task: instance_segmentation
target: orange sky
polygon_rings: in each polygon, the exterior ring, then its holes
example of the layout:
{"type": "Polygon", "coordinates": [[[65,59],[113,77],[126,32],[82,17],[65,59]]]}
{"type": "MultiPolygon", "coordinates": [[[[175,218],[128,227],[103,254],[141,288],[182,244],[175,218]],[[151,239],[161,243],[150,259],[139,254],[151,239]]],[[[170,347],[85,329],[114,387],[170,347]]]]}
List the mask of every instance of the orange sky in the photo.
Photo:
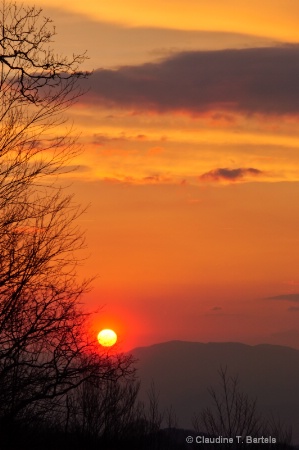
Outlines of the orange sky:
{"type": "MultiPolygon", "coordinates": [[[[261,3],[257,0],[228,0],[224,2],[220,0],[213,0],[209,2],[202,0],[188,0],[184,2],[177,0],[164,0],[161,4],[159,0],[146,1],[128,0],[125,3],[121,0],[113,0],[109,2],[99,2],[95,0],[89,0],[85,2],[77,0],[63,2],[63,7],[66,11],[75,12],[83,15],[93,20],[121,24],[126,26],[149,27],[183,30],[200,30],[232,32],[263,36],[278,40],[289,42],[298,42],[299,35],[298,26],[299,5],[297,0],[265,0],[261,3]]],[[[61,9],[61,0],[39,0],[38,5],[61,9]]]]}
{"type": "Polygon", "coordinates": [[[297,0],[256,1],[238,0],[184,1],[153,1],[65,2],[63,11],[59,1],[38,0],[46,13],[54,18],[57,28],[56,46],[64,53],[87,51],[90,57],[84,67],[96,70],[87,83],[91,90],[69,114],[81,136],[84,152],[78,159],[79,169],[72,177],[72,188],[80,202],[91,206],[80,221],[87,234],[89,257],[82,271],[83,275],[98,274],[93,290],[85,299],[89,308],[103,307],[94,320],[94,327],[115,327],[120,336],[120,347],[125,349],[167,340],[269,342],[299,347],[298,315],[299,311],[299,211],[297,207],[299,192],[298,70],[294,62],[299,53],[299,4],[297,0]]]}

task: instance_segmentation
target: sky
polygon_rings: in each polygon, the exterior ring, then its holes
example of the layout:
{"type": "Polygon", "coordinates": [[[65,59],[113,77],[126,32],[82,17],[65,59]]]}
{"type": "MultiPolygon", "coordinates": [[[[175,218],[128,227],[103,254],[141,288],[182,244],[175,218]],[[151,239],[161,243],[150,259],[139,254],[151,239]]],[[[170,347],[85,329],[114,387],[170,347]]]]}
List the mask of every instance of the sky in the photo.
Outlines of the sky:
{"type": "Polygon", "coordinates": [[[93,72],[85,84],[87,92],[68,113],[84,150],[77,160],[78,170],[71,177],[71,188],[82,205],[90,205],[80,220],[82,228],[86,230],[87,258],[80,270],[82,276],[97,276],[84,300],[88,309],[97,311],[93,320],[94,329],[114,328],[119,336],[119,348],[123,350],[169,340],[184,340],[205,342],[238,341],[251,344],[268,343],[299,347],[299,126],[299,2],[295,0],[229,0],[180,0],[150,1],[141,0],[79,1],[38,0],[38,4],[55,23],[57,35],[53,44],[57,52],[68,55],[87,51],[88,58],[82,68],[93,72]]]}

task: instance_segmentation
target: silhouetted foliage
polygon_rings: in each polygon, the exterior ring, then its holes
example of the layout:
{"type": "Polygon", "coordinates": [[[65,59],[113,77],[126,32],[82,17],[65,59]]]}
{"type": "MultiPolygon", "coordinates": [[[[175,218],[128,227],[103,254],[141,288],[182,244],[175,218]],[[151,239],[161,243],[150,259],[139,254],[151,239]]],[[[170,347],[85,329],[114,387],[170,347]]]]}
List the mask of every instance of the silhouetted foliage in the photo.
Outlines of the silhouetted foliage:
{"type": "Polygon", "coordinates": [[[55,33],[50,20],[42,17],[40,9],[2,1],[0,8],[0,439],[3,444],[7,436],[12,436],[12,430],[24,429],[25,424],[45,423],[46,418],[61,415],[66,394],[88,379],[115,380],[132,372],[130,356],[104,353],[100,354],[99,347],[89,335],[86,326],[87,316],[79,306],[79,299],[89,286],[87,281],[79,282],[75,271],[79,261],[77,253],[84,246],[84,239],[77,225],[77,219],[82,212],[60,185],[57,179],[61,174],[68,172],[71,160],[78,151],[76,140],[67,128],[64,113],[82,93],[77,82],[88,75],[79,71],[78,65],[85,60],[85,55],[75,55],[70,60],[56,55],[49,46],[55,33]]]}
{"type": "MultiPolygon", "coordinates": [[[[194,416],[193,423],[194,428],[197,433],[202,433],[212,438],[221,436],[227,438],[233,438],[233,443],[225,442],[221,443],[222,448],[235,449],[240,448],[240,442],[246,443],[246,437],[256,438],[256,439],[270,436],[276,440],[275,445],[270,443],[260,443],[264,449],[274,447],[278,449],[289,448],[291,443],[292,435],[291,429],[286,427],[278,420],[273,417],[269,419],[264,417],[258,412],[256,399],[252,399],[244,392],[240,390],[238,377],[229,376],[227,368],[221,368],[219,371],[220,384],[219,389],[209,388],[209,392],[212,399],[212,407],[205,408],[201,413],[194,416]],[[235,436],[239,436],[239,443],[235,436]]],[[[219,448],[219,443],[208,444],[202,448],[219,448]]],[[[258,441],[255,443],[247,443],[246,448],[256,448],[258,441]]]]}
{"type": "Polygon", "coordinates": [[[97,442],[99,438],[104,442],[109,442],[112,440],[124,440],[129,436],[135,419],[135,404],[140,384],[131,380],[110,380],[90,379],[81,384],[78,388],[68,395],[66,400],[67,404],[67,420],[66,431],[77,436],[81,439],[87,439],[91,441],[97,442]]]}

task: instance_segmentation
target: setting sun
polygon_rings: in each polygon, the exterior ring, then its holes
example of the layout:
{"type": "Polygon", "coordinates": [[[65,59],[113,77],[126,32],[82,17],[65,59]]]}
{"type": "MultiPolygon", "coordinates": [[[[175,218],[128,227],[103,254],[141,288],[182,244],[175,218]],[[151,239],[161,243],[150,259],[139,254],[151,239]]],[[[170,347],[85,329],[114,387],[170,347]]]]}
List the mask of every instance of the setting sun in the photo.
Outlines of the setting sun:
{"type": "Polygon", "coordinates": [[[99,332],[97,337],[98,339],[99,344],[105,347],[110,347],[114,345],[116,343],[117,339],[117,335],[113,330],[109,329],[104,329],[99,332]]]}

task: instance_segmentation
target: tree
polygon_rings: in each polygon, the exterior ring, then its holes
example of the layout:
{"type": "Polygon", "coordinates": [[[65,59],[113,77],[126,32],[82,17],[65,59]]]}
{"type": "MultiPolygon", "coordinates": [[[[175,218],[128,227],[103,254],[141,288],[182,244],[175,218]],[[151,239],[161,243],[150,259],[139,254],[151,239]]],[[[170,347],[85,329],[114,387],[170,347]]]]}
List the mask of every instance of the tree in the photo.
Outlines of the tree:
{"type": "Polygon", "coordinates": [[[70,435],[74,435],[80,448],[83,442],[92,442],[96,445],[111,443],[117,444],[125,442],[136,437],[135,430],[137,410],[137,397],[140,383],[134,380],[95,380],[87,380],[77,389],[71,392],[67,399],[68,412],[67,417],[67,429],[70,435]]]}
{"type": "Polygon", "coordinates": [[[5,421],[35,414],[46,414],[55,407],[61,408],[61,399],[70,391],[89,378],[94,378],[114,380],[132,373],[130,356],[105,353],[100,354],[86,327],[86,317],[79,305],[79,300],[87,288],[88,282],[78,282],[76,270],[79,261],[77,253],[83,246],[84,240],[75,222],[82,212],[58,182],[58,177],[67,172],[73,157],[78,151],[76,140],[66,125],[65,111],[82,95],[79,82],[89,74],[79,71],[79,65],[85,60],[85,55],[75,55],[70,59],[56,55],[49,46],[55,34],[50,19],[42,18],[42,11],[34,7],[26,7],[2,1],[0,15],[0,290],[0,418],[5,421]]]}
{"type": "Polygon", "coordinates": [[[221,368],[219,371],[220,383],[220,394],[213,388],[208,389],[213,402],[214,409],[205,408],[200,417],[196,416],[194,422],[194,428],[198,432],[202,424],[205,432],[212,436],[223,436],[230,437],[241,436],[245,439],[246,436],[257,437],[261,431],[263,424],[260,417],[257,413],[256,405],[256,401],[249,398],[248,395],[239,390],[238,381],[238,377],[229,377],[226,369],[221,368]]]}
{"type": "MultiPolygon", "coordinates": [[[[227,368],[222,368],[218,371],[220,379],[220,389],[208,388],[212,399],[212,407],[204,409],[200,415],[195,415],[193,422],[194,428],[197,433],[207,433],[209,437],[219,437],[234,438],[234,443],[221,443],[222,448],[239,448],[240,444],[236,440],[236,436],[240,436],[239,440],[245,442],[247,436],[254,438],[266,437],[270,436],[274,437],[277,441],[274,448],[290,448],[291,440],[291,430],[286,428],[281,422],[273,417],[269,419],[265,419],[258,413],[256,399],[250,398],[247,394],[240,390],[238,377],[229,376],[227,368]]],[[[263,444],[263,448],[268,448],[268,444],[263,444]]],[[[215,449],[219,446],[216,442],[215,449]]],[[[253,448],[257,445],[253,443],[253,448]]]]}

